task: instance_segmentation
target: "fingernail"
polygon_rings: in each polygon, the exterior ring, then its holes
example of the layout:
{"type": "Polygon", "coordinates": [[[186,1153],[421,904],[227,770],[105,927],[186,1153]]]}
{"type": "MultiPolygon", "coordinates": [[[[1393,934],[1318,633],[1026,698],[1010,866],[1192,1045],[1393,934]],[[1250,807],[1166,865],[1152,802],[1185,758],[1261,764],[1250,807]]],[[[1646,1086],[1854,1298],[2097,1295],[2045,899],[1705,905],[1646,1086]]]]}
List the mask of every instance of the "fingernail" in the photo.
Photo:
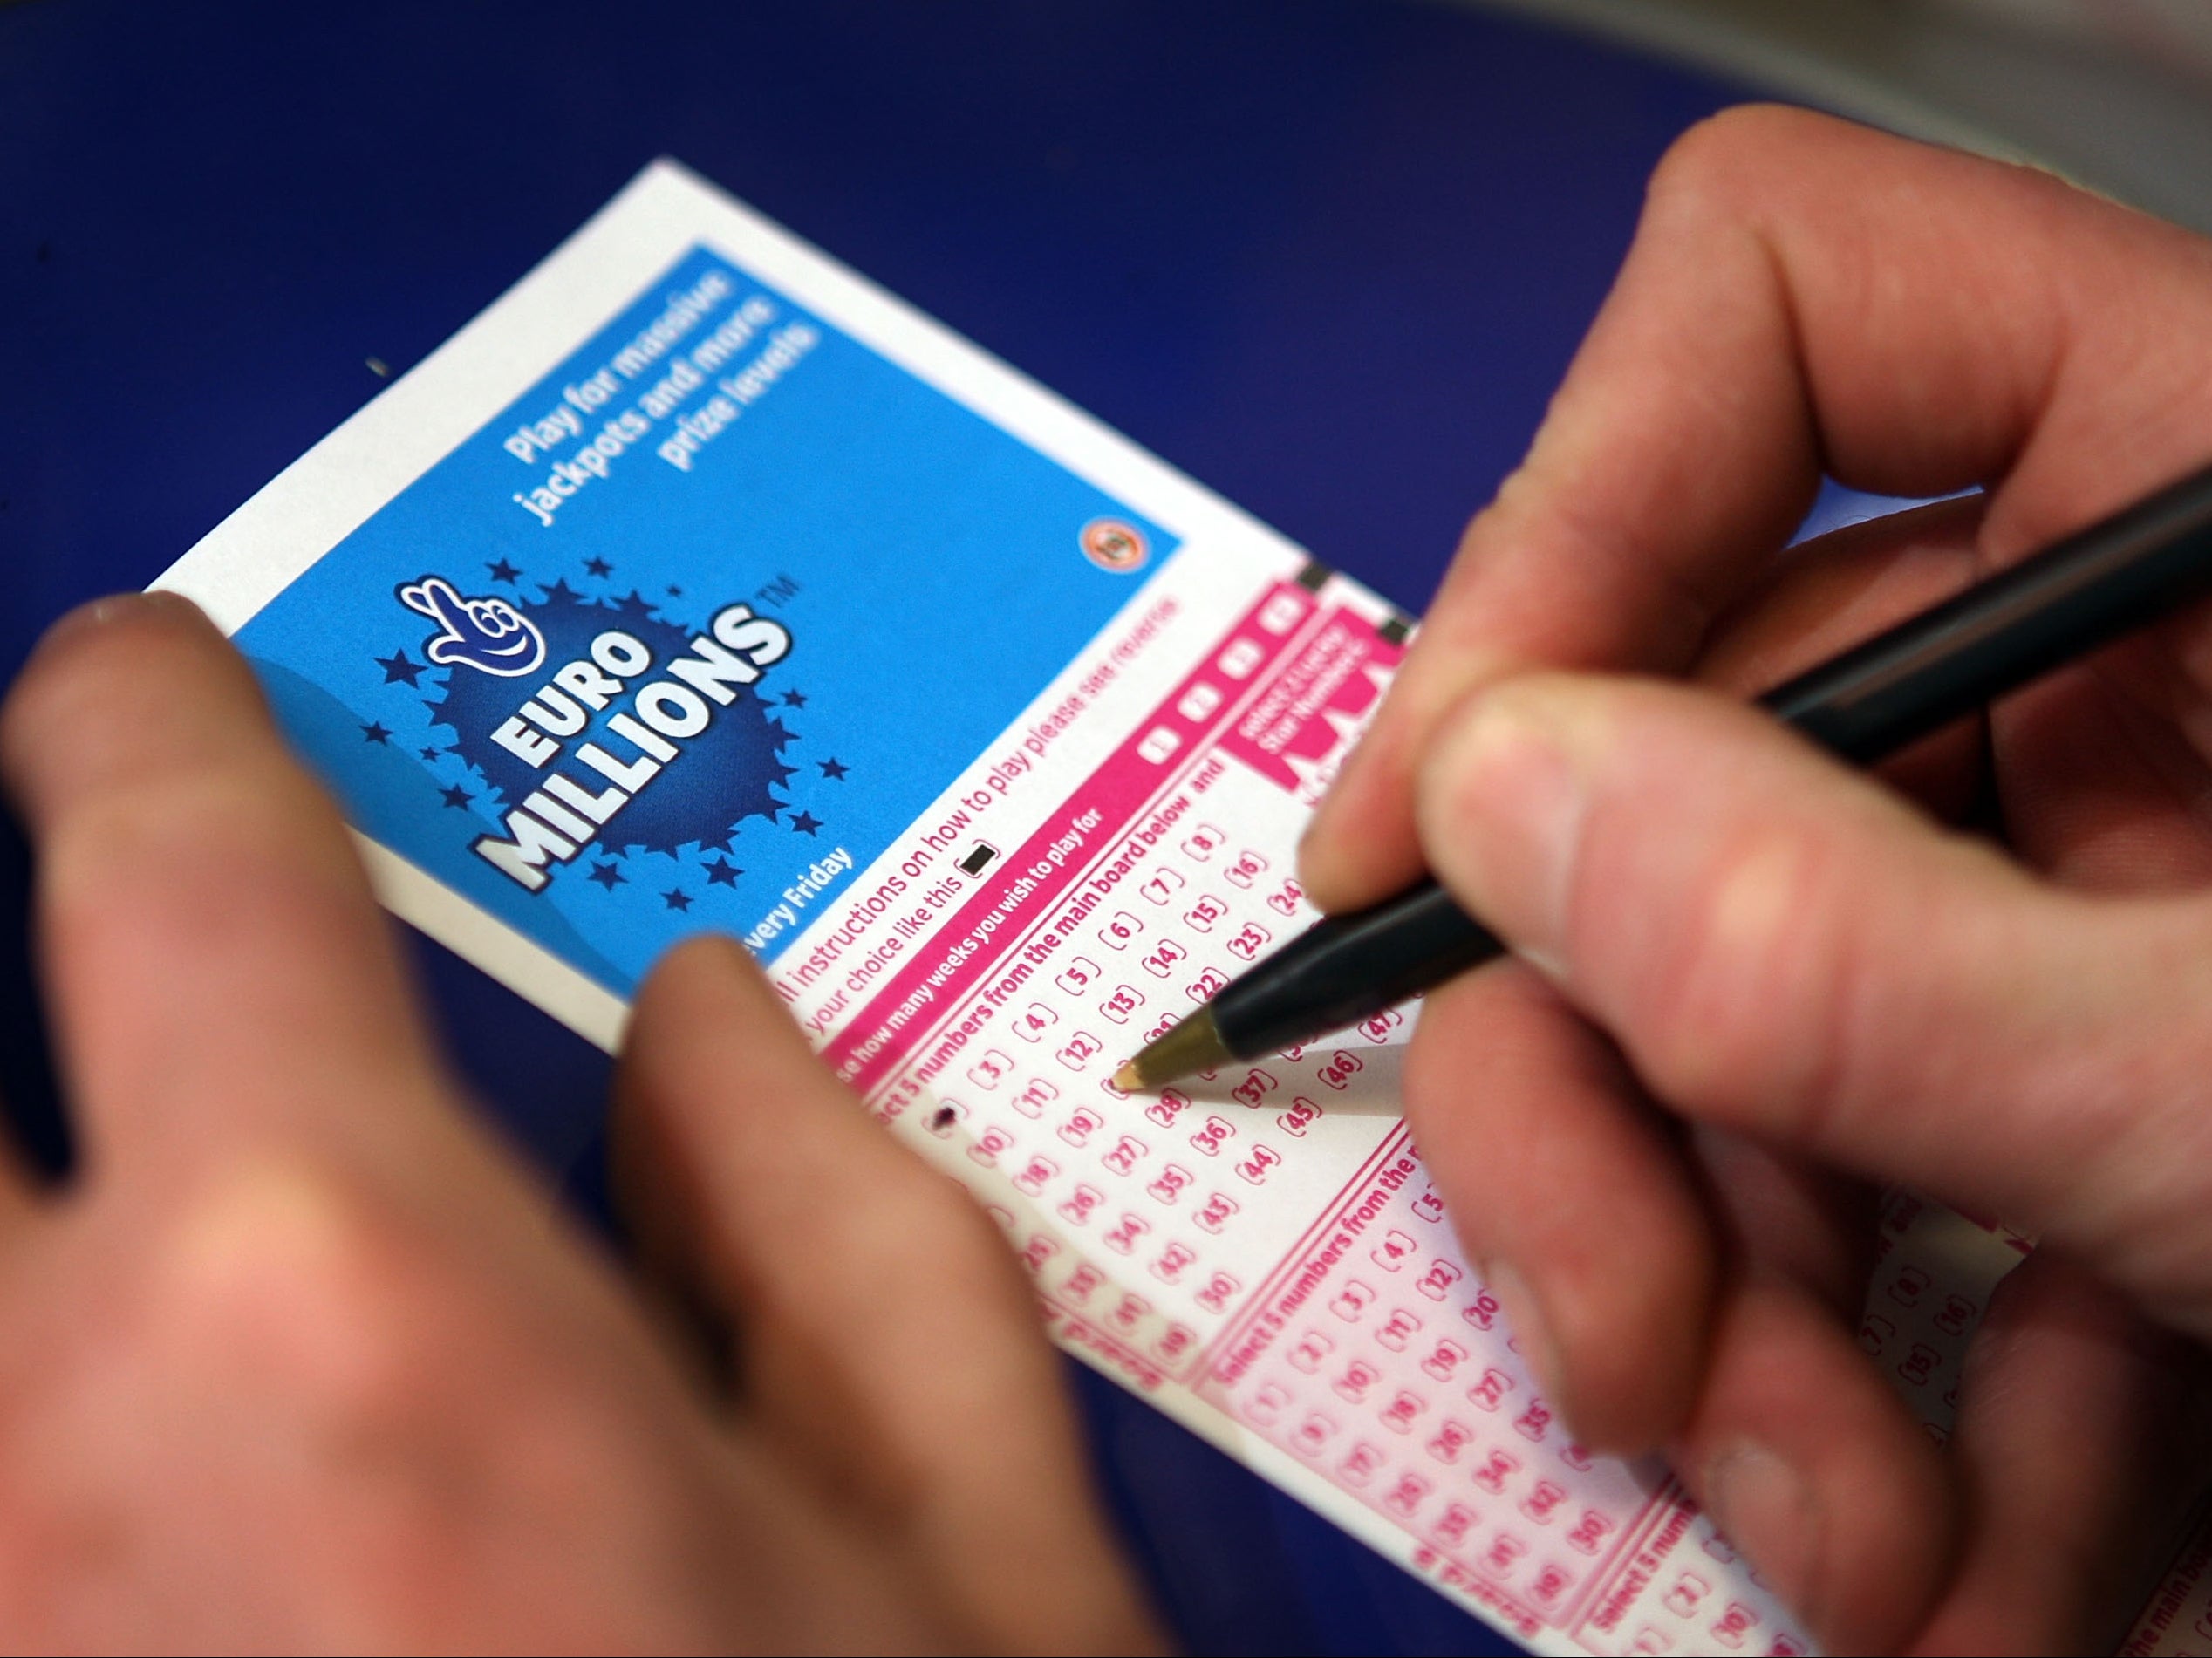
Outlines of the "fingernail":
{"type": "Polygon", "coordinates": [[[1481,1276],[1499,1306],[1505,1323],[1546,1398],[1559,1414],[1567,1416],[1563,1391],[1563,1371],[1559,1353],[1540,1303],[1524,1277],[1508,1263],[1492,1262],[1481,1268],[1481,1276]]]}
{"type": "Polygon", "coordinates": [[[1565,978],[1570,965],[1566,938],[1572,877],[1588,797],[1584,761],[1595,733],[1557,690],[1508,685],[1477,696],[1448,724],[1423,770],[1421,803],[1423,840],[1435,872],[1524,958],[1553,978],[1565,978]]]}
{"type": "Polygon", "coordinates": [[[174,594],[163,591],[123,593],[107,596],[82,604],[65,613],[49,627],[44,637],[48,643],[80,632],[88,631],[138,617],[190,606],[190,601],[174,594]]]}
{"type": "Polygon", "coordinates": [[[1710,1462],[1704,1478],[1706,1505],[1718,1526],[1799,1615],[1816,1621],[1816,1609],[1806,1605],[1819,1545],[1822,1517],[1813,1485],[1788,1461],[1762,1444],[1744,1441],[1710,1462]]]}

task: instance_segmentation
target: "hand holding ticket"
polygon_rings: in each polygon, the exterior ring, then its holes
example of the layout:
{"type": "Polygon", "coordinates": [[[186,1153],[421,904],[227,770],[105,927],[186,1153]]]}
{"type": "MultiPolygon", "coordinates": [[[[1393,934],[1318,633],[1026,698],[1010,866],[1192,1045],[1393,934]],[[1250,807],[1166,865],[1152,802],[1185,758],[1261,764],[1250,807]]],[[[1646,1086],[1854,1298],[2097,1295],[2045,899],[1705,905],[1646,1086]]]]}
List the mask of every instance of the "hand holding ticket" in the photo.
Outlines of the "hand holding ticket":
{"type": "MultiPolygon", "coordinates": [[[[2058,880],[2168,890],[2129,902],[2040,886],[1687,691],[1508,673],[1600,665],[1761,684],[1997,557],[2170,472],[2202,364],[2101,335],[2109,260],[2185,343],[2204,333],[2199,249],[2056,187],[1805,119],[1765,115],[1709,128],[1670,161],[1628,271],[1524,474],[1481,521],[1417,650],[1392,608],[1040,388],[669,162],[656,164],[513,291],[274,481],[162,577],[233,638],[285,739],[336,794],[382,902],[623,1059],[619,1140],[650,1263],[745,1329],[735,1406],[714,1398],[474,1125],[427,1047],[332,814],[279,747],[236,662],[179,606],[146,600],[69,628],[30,672],[0,737],[41,849],[55,997],[93,1172],[66,1221],[18,1196],[24,1268],[23,1467],[49,1534],[125,1539],[138,1576],[42,1574],[54,1642],[156,1645],[215,1605],[301,1644],[1141,1645],[1152,1637],[1098,1523],[1035,1328],[1539,1652],[1798,1651],[1833,1643],[2070,1644],[2115,1608],[2186,1491],[2170,1323],[2193,1333],[2203,1204],[2195,1140],[2195,901],[2170,896],[2210,859],[2188,813],[2190,649],[2180,637],[2007,714],[1993,737],[2018,849],[2058,880]],[[1516,967],[1137,1098],[1114,1068],[1316,917],[1402,884],[1423,856],[1551,977],[1516,967]],[[1770,570],[1821,458],[1880,488],[1928,491],[2004,474],[1999,493],[1831,542],[1770,570]],[[1992,295],[1962,277],[1979,245],[2031,248],[2050,285],[1992,295]],[[1865,1178],[1909,1178],[2064,1242],[2013,1272],[2028,1240],[1865,1178]],[[1829,289],[1879,257],[1920,276],[1871,321],[1829,289]],[[1883,447],[1901,383],[1935,388],[1913,451],[1883,447]],[[1785,187],[1809,175],[1853,184],[1847,222],[1785,187]],[[53,1333],[54,1307],[138,1308],[112,1328],[53,1333]]],[[[1899,775],[1940,804],[1967,773],[1924,750],[1899,775]]]]}
{"type": "Polygon", "coordinates": [[[657,1264],[745,1329],[748,1362],[739,1392],[719,1390],[475,1120],[437,1057],[336,813],[284,749],[240,660],[187,604],[160,597],[110,600],[62,624],[24,672],[0,720],[7,784],[37,843],[48,985],[85,1158],[65,1197],[36,1191],[12,1156],[2,1167],[8,1546],[0,1561],[10,1639],[27,1648],[130,1650],[260,1644],[292,1650],[1149,1648],[1155,1640],[1089,1498],[1079,1443],[1022,1284],[973,1207],[878,1132],[826,1078],[741,952],[704,942],[674,954],[640,995],[622,1102],[657,1264]],[[872,1225],[793,1201],[825,1164],[872,1225]]]}

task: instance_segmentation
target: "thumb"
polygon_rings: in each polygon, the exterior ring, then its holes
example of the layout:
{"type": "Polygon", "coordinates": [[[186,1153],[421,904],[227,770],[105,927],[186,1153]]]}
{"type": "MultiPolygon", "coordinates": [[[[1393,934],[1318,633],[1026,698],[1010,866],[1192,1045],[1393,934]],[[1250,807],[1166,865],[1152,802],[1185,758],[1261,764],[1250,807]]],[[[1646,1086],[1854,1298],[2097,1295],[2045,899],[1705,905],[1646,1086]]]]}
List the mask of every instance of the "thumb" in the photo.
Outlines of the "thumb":
{"type": "Polygon", "coordinates": [[[2212,1279],[2200,1266],[2212,1237],[2212,1114],[2201,1107],[2212,1040],[2200,1013],[2212,995],[2212,904],[2200,897],[2095,898],[2041,884],[1985,843],[1941,830],[1876,782],[1841,768],[1756,711],[1684,686],[1548,673],[1509,680],[1464,701],[1443,725],[1419,779],[1418,821],[1423,849],[1438,877],[1618,1041],[1648,1088],[1675,1110],[2037,1226],[2197,1328],[2211,1329],[2212,1279]]]}

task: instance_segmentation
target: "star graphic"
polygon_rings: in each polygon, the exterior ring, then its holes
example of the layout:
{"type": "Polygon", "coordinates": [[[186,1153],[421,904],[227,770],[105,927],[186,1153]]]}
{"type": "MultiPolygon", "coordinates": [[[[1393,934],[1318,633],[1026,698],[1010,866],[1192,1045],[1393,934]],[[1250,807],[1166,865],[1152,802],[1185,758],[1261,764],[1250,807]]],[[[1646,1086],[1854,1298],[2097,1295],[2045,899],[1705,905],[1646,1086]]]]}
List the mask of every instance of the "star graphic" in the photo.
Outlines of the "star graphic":
{"type": "Polygon", "coordinates": [[[694,900],[679,887],[662,894],[668,909],[679,911],[687,911],[694,900]]]}
{"type": "Polygon", "coordinates": [[[671,597],[681,597],[684,590],[680,585],[670,584],[666,590],[667,596],[671,597]]]}
{"type": "Polygon", "coordinates": [[[710,885],[717,884],[734,887],[738,877],[743,874],[742,870],[726,859],[705,865],[707,878],[710,885]]]}
{"type": "Polygon", "coordinates": [[[426,665],[414,663],[403,649],[389,658],[376,659],[386,673],[384,683],[403,683],[413,687],[419,677],[425,670],[426,665]]]}
{"type": "Polygon", "coordinates": [[[843,781],[849,773],[850,768],[833,757],[817,763],[823,778],[834,781],[843,781]]]}
{"type": "Polygon", "coordinates": [[[618,863],[609,862],[596,865],[585,877],[599,884],[610,891],[625,882],[625,877],[618,863]]]}
{"type": "Polygon", "coordinates": [[[378,745],[387,745],[393,733],[379,723],[373,722],[360,727],[366,741],[378,745]]]}
{"type": "Polygon", "coordinates": [[[443,757],[446,751],[437,747],[425,747],[420,752],[421,758],[427,761],[434,762],[443,757]]]}
{"type": "Polygon", "coordinates": [[[544,593],[544,602],[550,604],[570,604],[582,602],[583,595],[567,586],[565,579],[562,578],[556,581],[544,593]]]}
{"type": "Polygon", "coordinates": [[[789,826],[794,830],[812,836],[816,836],[823,824],[821,820],[817,819],[809,812],[802,809],[795,815],[789,826]]]}
{"type": "Polygon", "coordinates": [[[465,809],[469,805],[473,797],[464,785],[454,785],[441,791],[444,802],[448,808],[465,809]]]}
{"type": "Polygon", "coordinates": [[[604,578],[611,573],[612,567],[609,562],[601,557],[595,556],[584,562],[584,569],[592,576],[604,578]]]}
{"type": "Polygon", "coordinates": [[[795,689],[785,693],[782,699],[784,705],[795,709],[802,709],[806,706],[808,699],[801,691],[795,689]]]}
{"type": "Polygon", "coordinates": [[[499,561],[487,564],[492,580],[513,585],[516,584],[520,575],[519,569],[503,557],[499,561]]]}

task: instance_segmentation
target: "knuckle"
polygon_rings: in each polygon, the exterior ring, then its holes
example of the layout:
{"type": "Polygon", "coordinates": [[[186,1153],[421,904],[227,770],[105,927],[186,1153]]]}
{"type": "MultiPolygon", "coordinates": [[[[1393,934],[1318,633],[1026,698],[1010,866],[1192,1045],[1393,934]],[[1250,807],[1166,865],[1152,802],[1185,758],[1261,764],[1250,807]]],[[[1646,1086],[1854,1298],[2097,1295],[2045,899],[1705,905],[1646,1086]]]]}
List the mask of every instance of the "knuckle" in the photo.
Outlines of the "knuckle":
{"type": "Polygon", "coordinates": [[[161,1321],[158,1343],[174,1375],[195,1376],[233,1395],[247,1395],[324,1434],[398,1427],[433,1391],[427,1379],[446,1369],[448,1357],[436,1331],[465,1324],[459,1286],[406,1221],[343,1177],[304,1158],[264,1155],[195,1187],[178,1206],[162,1255],[155,1315],[161,1321]]]}
{"type": "MultiPolygon", "coordinates": [[[[353,1539],[356,1567],[372,1577],[436,1575],[438,1562],[492,1511],[577,1515],[608,1491],[641,1491],[674,1472],[657,1447],[685,1440],[637,1404],[672,1382],[638,1352],[619,1346],[579,1361],[576,1306],[550,1312],[539,1294],[456,1251],[453,1235],[350,1177],[303,1157],[263,1156],[190,1193],[173,1220],[151,1304],[160,1326],[148,1354],[161,1385],[222,1401],[222,1415],[262,1443],[290,1444],[316,1464],[333,1526],[353,1539]]],[[[290,1481],[285,1470],[242,1469],[242,1479],[290,1481]]]]}
{"type": "Polygon", "coordinates": [[[1835,1092],[1840,1054],[1854,999],[1845,871],[1829,851],[1802,832],[1760,826],[1715,843],[1703,872],[1659,923],[1659,947],[1652,952],[1644,991],[1642,1061],[1661,1093],[1738,1121],[1806,1120],[1835,1092]]]}

